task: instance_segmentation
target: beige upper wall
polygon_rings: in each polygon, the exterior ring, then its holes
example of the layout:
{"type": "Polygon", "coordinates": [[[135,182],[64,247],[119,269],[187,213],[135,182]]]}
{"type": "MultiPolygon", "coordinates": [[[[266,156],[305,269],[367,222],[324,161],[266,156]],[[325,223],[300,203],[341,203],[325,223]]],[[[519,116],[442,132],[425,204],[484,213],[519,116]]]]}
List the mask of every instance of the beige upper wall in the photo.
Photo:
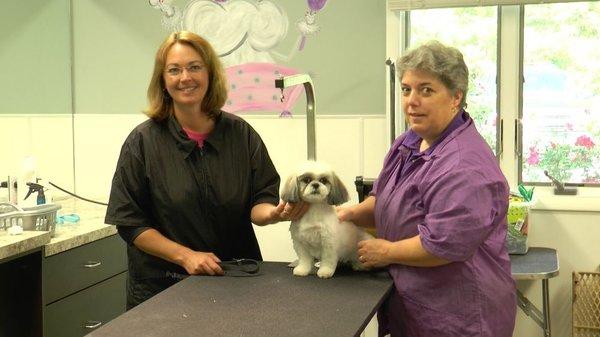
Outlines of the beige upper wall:
{"type": "MultiPolygon", "coordinates": [[[[147,0],[76,0],[24,0],[7,2],[0,14],[0,42],[3,47],[0,51],[0,59],[9,69],[4,72],[10,80],[0,84],[3,98],[0,102],[0,113],[13,114],[71,114],[71,83],[74,91],[74,114],[138,114],[145,107],[147,85],[151,74],[155,52],[159,44],[170,32],[161,25],[162,13],[151,7],[147,0]],[[73,57],[73,81],[71,82],[71,53],[73,57]],[[72,54],[70,30],[71,19],[73,35],[72,54]]],[[[385,1],[343,0],[329,2],[315,17],[321,31],[308,39],[305,48],[285,64],[311,74],[315,83],[318,114],[385,114],[385,1]]],[[[281,6],[288,16],[289,24],[287,37],[274,51],[288,55],[299,35],[295,22],[303,18],[308,6],[305,0],[278,0],[273,2],[281,6]]],[[[304,113],[305,97],[299,97],[293,113],[304,113]]],[[[183,9],[192,0],[177,0],[172,3],[183,9]]]]}
{"type": "Polygon", "coordinates": [[[21,1],[3,1],[0,13],[0,63],[3,67],[0,71],[0,114],[71,114],[70,59],[69,0],[23,0],[21,1]]]}
{"type": "Polygon", "coordinates": [[[79,0],[73,1],[74,55],[75,113],[100,114],[140,114],[146,103],[146,90],[151,75],[156,49],[169,32],[162,28],[160,12],[151,8],[147,1],[123,1],[115,0],[105,1],[79,0]]]}
{"type": "MultiPolygon", "coordinates": [[[[146,90],[152,69],[155,50],[169,32],[161,26],[161,13],[142,0],[131,1],[111,0],[98,1],[88,0],[79,0],[74,2],[75,98],[75,112],[86,114],[108,114],[139,113],[146,105],[146,90]]],[[[308,39],[305,48],[285,64],[311,74],[316,88],[317,114],[385,114],[385,1],[344,0],[340,1],[329,1],[316,17],[317,22],[321,29],[317,35],[308,39]]],[[[287,55],[299,36],[295,23],[302,18],[308,7],[306,1],[294,0],[271,1],[277,4],[287,13],[289,24],[287,37],[274,51],[287,55]]],[[[293,113],[304,113],[306,99],[302,96],[296,103],[293,113]]],[[[180,9],[192,1],[173,1],[180,9]]]]}

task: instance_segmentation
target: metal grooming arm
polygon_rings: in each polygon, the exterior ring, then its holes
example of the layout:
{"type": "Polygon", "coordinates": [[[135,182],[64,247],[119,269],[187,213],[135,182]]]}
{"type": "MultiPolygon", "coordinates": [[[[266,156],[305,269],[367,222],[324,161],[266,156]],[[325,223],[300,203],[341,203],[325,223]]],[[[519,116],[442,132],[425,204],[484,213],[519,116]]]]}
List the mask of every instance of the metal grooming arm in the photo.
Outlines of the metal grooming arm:
{"type": "Polygon", "coordinates": [[[302,84],[304,85],[307,101],[306,111],[307,127],[307,158],[310,160],[316,160],[316,133],[315,129],[316,121],[316,104],[314,92],[314,86],[311,77],[307,74],[299,74],[280,78],[275,80],[275,87],[281,89],[283,98],[283,89],[297,85],[302,84]]]}
{"type": "Polygon", "coordinates": [[[396,136],[395,137],[396,125],[395,117],[396,111],[396,95],[395,91],[396,85],[395,79],[396,80],[395,64],[392,60],[388,58],[385,63],[389,68],[389,74],[390,96],[390,145],[394,143],[396,136]]]}

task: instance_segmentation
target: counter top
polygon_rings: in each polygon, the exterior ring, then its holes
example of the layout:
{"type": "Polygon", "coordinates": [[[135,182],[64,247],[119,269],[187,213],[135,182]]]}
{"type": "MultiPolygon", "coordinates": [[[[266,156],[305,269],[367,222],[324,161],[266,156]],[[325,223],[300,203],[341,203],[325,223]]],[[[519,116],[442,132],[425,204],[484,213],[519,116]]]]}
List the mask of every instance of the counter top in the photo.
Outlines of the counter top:
{"type": "Polygon", "coordinates": [[[44,255],[47,257],[106,237],[117,233],[116,227],[112,225],[108,225],[104,223],[104,219],[106,210],[106,206],[96,204],[73,198],[56,202],[63,207],[59,210],[59,215],[69,214],[74,213],[80,216],[80,221],[76,224],[72,224],[66,223],[56,226],[55,235],[45,247],[44,255]]]}
{"type": "Polygon", "coordinates": [[[43,231],[25,231],[19,235],[10,235],[4,230],[0,230],[0,261],[42,247],[44,248],[44,256],[46,257],[57,254],[76,247],[113,235],[117,233],[115,226],[104,224],[104,218],[106,210],[106,206],[96,204],[72,198],[54,201],[62,206],[57,215],[76,213],[80,217],[80,221],[76,224],[68,223],[57,225],[55,230],[54,237],[50,237],[50,233],[43,231]]]}
{"type": "Polygon", "coordinates": [[[46,231],[25,231],[19,235],[9,235],[6,230],[0,230],[0,261],[30,251],[34,250],[50,242],[50,233],[46,231]]]}

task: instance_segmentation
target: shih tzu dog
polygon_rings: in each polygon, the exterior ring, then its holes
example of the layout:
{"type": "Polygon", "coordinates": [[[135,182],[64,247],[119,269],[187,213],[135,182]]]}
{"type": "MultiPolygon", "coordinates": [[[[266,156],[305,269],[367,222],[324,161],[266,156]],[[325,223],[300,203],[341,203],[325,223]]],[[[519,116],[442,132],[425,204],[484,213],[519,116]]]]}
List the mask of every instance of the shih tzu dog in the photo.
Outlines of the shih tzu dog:
{"type": "Polygon", "coordinates": [[[289,202],[298,202],[302,200],[310,204],[308,210],[300,219],[291,222],[290,230],[294,249],[299,257],[298,264],[293,270],[293,275],[304,276],[310,274],[315,258],[321,262],[316,274],[321,278],[328,278],[332,277],[336,269],[338,262],[349,262],[354,270],[361,270],[365,269],[358,258],[357,245],[359,241],[374,238],[350,222],[340,222],[337,217],[334,206],[348,201],[348,192],[338,176],[325,164],[313,161],[309,161],[303,165],[297,174],[292,174],[287,180],[282,191],[282,200],[289,202]]]}

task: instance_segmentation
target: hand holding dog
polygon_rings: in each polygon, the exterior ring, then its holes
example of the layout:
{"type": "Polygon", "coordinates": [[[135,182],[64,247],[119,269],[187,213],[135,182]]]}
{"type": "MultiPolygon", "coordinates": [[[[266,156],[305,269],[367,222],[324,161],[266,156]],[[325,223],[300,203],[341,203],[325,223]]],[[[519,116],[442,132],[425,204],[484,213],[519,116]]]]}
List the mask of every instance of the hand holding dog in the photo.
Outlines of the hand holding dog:
{"type": "Polygon", "coordinates": [[[278,219],[278,221],[294,221],[300,219],[307,211],[309,207],[309,204],[303,201],[295,203],[288,202],[281,200],[277,207],[273,209],[272,219],[278,219]]]}
{"type": "Polygon", "coordinates": [[[261,203],[254,206],[251,211],[251,221],[258,226],[262,226],[276,223],[282,221],[292,221],[300,219],[307,211],[310,206],[306,203],[301,201],[297,202],[288,202],[280,200],[279,204],[275,206],[269,203],[261,203]]]}
{"type": "Polygon", "coordinates": [[[389,254],[392,247],[393,243],[389,241],[381,239],[371,239],[369,240],[363,240],[358,243],[358,249],[359,261],[367,268],[378,268],[387,266],[394,262],[389,259],[389,254]]]}
{"type": "Polygon", "coordinates": [[[355,215],[353,209],[350,207],[345,207],[339,206],[335,208],[335,209],[337,217],[340,222],[349,221],[353,222],[355,215]]]}

